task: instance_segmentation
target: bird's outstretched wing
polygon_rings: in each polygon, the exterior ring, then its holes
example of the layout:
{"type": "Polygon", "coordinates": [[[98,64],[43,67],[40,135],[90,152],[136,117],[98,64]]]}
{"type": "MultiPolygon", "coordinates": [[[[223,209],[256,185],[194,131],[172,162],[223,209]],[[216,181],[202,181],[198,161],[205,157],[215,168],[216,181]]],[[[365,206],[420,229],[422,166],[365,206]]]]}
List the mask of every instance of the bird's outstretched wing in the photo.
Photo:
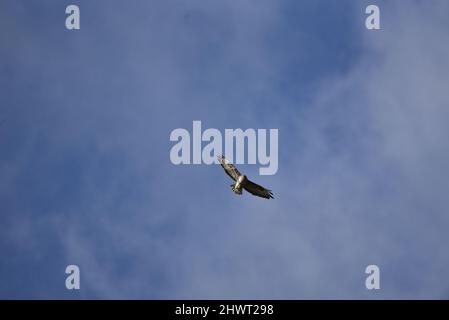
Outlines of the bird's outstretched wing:
{"type": "Polygon", "coordinates": [[[268,199],[272,198],[274,199],[272,192],[272,191],[265,188],[249,180],[247,180],[243,186],[244,189],[253,195],[268,199]]]}
{"type": "Polygon", "coordinates": [[[221,165],[227,174],[235,181],[237,181],[238,178],[241,174],[233,164],[228,161],[225,157],[221,155],[222,156],[217,156],[218,159],[221,165]]]}

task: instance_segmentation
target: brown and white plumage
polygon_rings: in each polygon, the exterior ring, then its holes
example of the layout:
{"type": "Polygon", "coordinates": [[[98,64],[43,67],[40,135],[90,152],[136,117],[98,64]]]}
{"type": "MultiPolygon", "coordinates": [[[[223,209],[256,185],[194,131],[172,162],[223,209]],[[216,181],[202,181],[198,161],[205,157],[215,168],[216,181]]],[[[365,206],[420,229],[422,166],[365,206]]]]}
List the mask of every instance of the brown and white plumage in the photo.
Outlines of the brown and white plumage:
{"type": "Polygon", "coordinates": [[[246,176],[241,174],[234,165],[227,160],[224,156],[217,156],[218,160],[225,171],[236,183],[231,185],[233,191],[237,194],[242,194],[242,189],[243,189],[256,196],[262,197],[267,199],[274,198],[271,191],[249,180],[246,176]]]}

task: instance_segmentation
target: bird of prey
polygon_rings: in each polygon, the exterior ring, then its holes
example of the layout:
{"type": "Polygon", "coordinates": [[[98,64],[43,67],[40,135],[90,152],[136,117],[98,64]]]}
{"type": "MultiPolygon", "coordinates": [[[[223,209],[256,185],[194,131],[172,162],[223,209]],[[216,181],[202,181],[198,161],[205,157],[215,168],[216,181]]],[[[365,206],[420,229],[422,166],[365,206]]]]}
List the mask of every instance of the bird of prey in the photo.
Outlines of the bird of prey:
{"type": "Polygon", "coordinates": [[[217,157],[221,165],[225,171],[235,182],[235,184],[231,184],[232,190],[235,193],[241,195],[242,193],[242,189],[244,189],[248,192],[256,196],[268,199],[272,198],[274,199],[272,191],[265,188],[249,180],[246,176],[241,174],[234,165],[229,162],[223,155],[217,157]]]}

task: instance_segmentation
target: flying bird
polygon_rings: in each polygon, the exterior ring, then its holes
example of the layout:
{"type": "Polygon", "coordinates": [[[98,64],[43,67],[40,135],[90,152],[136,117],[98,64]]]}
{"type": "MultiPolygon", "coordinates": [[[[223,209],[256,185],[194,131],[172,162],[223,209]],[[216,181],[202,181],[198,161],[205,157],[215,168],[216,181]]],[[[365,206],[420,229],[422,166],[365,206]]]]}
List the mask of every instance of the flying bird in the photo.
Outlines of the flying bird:
{"type": "Polygon", "coordinates": [[[223,155],[217,157],[221,165],[225,171],[235,182],[235,184],[231,184],[232,190],[235,193],[241,195],[243,189],[252,194],[256,196],[268,199],[272,198],[274,199],[272,191],[265,188],[249,180],[246,176],[241,174],[233,164],[228,161],[223,155]]]}

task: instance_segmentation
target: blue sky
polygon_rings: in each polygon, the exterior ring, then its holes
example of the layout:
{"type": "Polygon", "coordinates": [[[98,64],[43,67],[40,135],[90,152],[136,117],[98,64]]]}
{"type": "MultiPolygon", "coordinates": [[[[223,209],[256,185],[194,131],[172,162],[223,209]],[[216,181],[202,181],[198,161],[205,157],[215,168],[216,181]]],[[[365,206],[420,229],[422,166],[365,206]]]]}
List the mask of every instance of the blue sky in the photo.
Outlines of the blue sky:
{"type": "Polygon", "coordinates": [[[0,166],[0,298],[192,298],[335,298],[339,299],[448,298],[449,186],[448,110],[449,50],[448,1],[265,1],[42,1],[36,2],[4,0],[0,4],[0,166]],[[231,193],[229,180],[220,167],[203,165],[175,166],[169,160],[171,130],[192,127],[192,120],[201,120],[204,128],[279,128],[279,170],[275,176],[257,176],[259,165],[240,165],[239,169],[274,191],[276,199],[272,201],[231,193]],[[365,30],[365,7],[372,2],[380,6],[382,31],[365,30]],[[65,6],[74,3],[81,8],[81,31],[65,30],[65,6]],[[381,267],[381,290],[366,291],[364,270],[371,263],[381,267]],[[65,266],[75,264],[81,268],[81,291],[65,290],[65,266]]]}

